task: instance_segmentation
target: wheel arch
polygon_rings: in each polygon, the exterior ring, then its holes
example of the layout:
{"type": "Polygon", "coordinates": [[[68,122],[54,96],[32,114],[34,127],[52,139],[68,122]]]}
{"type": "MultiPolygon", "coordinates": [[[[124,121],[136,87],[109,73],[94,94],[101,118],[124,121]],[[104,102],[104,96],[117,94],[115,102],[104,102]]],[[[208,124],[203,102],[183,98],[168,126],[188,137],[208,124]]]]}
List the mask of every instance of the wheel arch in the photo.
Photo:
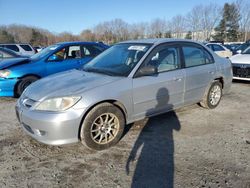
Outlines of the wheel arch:
{"type": "Polygon", "coordinates": [[[126,126],[127,118],[127,111],[125,107],[120,101],[112,99],[110,99],[106,100],[100,101],[92,105],[87,110],[84,114],[81,120],[78,132],[78,138],[80,139],[81,130],[83,123],[84,120],[87,115],[92,109],[98,105],[102,104],[103,103],[108,103],[112,104],[120,109],[124,117],[125,123],[126,126]]]}
{"type": "Polygon", "coordinates": [[[219,81],[222,85],[222,90],[224,87],[224,80],[222,76],[221,77],[215,78],[214,81],[219,81]]]}
{"type": "Polygon", "coordinates": [[[42,77],[36,74],[26,74],[18,78],[18,80],[15,85],[14,88],[14,96],[17,97],[17,87],[21,80],[22,79],[26,77],[32,76],[38,78],[39,79],[42,77]]]}

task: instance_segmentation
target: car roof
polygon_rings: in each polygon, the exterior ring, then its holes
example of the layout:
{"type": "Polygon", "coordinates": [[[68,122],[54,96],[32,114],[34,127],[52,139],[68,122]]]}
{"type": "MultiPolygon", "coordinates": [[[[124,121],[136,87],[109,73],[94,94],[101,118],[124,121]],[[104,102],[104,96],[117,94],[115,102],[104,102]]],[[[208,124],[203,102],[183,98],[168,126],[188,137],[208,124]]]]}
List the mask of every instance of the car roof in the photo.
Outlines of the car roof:
{"type": "Polygon", "coordinates": [[[200,42],[192,41],[194,40],[182,39],[166,38],[149,38],[151,39],[146,39],[132,40],[120,42],[119,44],[124,43],[134,43],[149,44],[154,44],[154,45],[171,42],[187,42],[201,44],[200,42]]]}
{"type": "Polygon", "coordinates": [[[218,45],[223,46],[221,43],[208,43],[205,45],[218,45]]]}
{"type": "Polygon", "coordinates": [[[27,43],[0,43],[0,45],[30,45],[31,47],[31,44],[27,43]]]}
{"type": "Polygon", "coordinates": [[[80,41],[70,41],[68,42],[60,42],[55,44],[62,45],[72,45],[87,44],[99,44],[105,46],[107,45],[99,43],[98,42],[94,42],[80,41]]]}

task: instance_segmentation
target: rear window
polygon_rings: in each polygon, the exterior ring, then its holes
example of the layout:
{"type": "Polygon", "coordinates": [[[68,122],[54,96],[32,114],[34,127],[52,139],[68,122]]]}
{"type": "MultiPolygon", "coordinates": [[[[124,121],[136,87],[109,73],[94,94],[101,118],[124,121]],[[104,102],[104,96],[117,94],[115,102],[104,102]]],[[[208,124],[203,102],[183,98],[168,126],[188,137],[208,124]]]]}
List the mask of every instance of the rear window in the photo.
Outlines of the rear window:
{"type": "Polygon", "coordinates": [[[19,45],[26,51],[32,51],[32,48],[28,45],[19,45]]]}
{"type": "Polygon", "coordinates": [[[3,47],[10,49],[14,51],[19,52],[19,48],[15,45],[6,45],[3,47]]]}
{"type": "Polygon", "coordinates": [[[102,50],[98,48],[97,47],[97,46],[88,45],[84,45],[82,49],[83,51],[82,55],[83,54],[85,56],[95,57],[96,56],[102,52],[104,50],[102,50]]]}
{"type": "Polygon", "coordinates": [[[214,51],[224,51],[224,48],[219,45],[213,45],[214,51]]]}
{"type": "Polygon", "coordinates": [[[192,67],[207,64],[213,63],[214,62],[213,58],[206,50],[202,49],[192,46],[185,46],[187,47],[183,47],[183,52],[185,60],[185,66],[188,67],[192,67]]]}

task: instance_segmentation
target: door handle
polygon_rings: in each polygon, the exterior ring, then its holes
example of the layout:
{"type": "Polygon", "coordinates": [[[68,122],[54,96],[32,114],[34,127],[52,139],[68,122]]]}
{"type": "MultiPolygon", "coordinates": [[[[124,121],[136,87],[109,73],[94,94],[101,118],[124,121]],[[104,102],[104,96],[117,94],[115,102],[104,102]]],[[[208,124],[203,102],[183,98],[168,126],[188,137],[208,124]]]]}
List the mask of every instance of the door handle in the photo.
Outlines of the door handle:
{"type": "Polygon", "coordinates": [[[181,78],[175,78],[172,80],[177,81],[181,81],[183,79],[181,78]]]}
{"type": "Polygon", "coordinates": [[[208,73],[213,75],[215,72],[213,71],[209,71],[208,73]]]}

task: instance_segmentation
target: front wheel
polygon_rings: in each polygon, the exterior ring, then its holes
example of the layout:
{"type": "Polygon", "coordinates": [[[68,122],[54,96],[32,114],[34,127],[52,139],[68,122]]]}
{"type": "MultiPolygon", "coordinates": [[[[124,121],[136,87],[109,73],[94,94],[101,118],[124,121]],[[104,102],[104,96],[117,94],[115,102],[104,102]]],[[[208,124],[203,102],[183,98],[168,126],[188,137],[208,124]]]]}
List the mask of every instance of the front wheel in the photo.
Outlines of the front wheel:
{"type": "Polygon", "coordinates": [[[17,84],[15,94],[16,97],[22,96],[21,95],[23,92],[29,85],[37,80],[38,80],[38,78],[34,76],[29,76],[22,78],[17,84]]]}
{"type": "Polygon", "coordinates": [[[81,129],[80,134],[81,142],[88,147],[92,149],[99,150],[107,149],[108,148],[114,145],[119,141],[122,136],[124,128],[125,122],[124,116],[120,109],[117,107],[109,103],[104,103],[94,107],[87,115],[84,120],[81,129]]]}
{"type": "Polygon", "coordinates": [[[222,95],[222,84],[218,81],[214,81],[216,82],[213,82],[203,98],[204,99],[200,102],[201,106],[206,107],[204,108],[212,109],[216,107],[217,107],[220,102],[222,95]]]}

